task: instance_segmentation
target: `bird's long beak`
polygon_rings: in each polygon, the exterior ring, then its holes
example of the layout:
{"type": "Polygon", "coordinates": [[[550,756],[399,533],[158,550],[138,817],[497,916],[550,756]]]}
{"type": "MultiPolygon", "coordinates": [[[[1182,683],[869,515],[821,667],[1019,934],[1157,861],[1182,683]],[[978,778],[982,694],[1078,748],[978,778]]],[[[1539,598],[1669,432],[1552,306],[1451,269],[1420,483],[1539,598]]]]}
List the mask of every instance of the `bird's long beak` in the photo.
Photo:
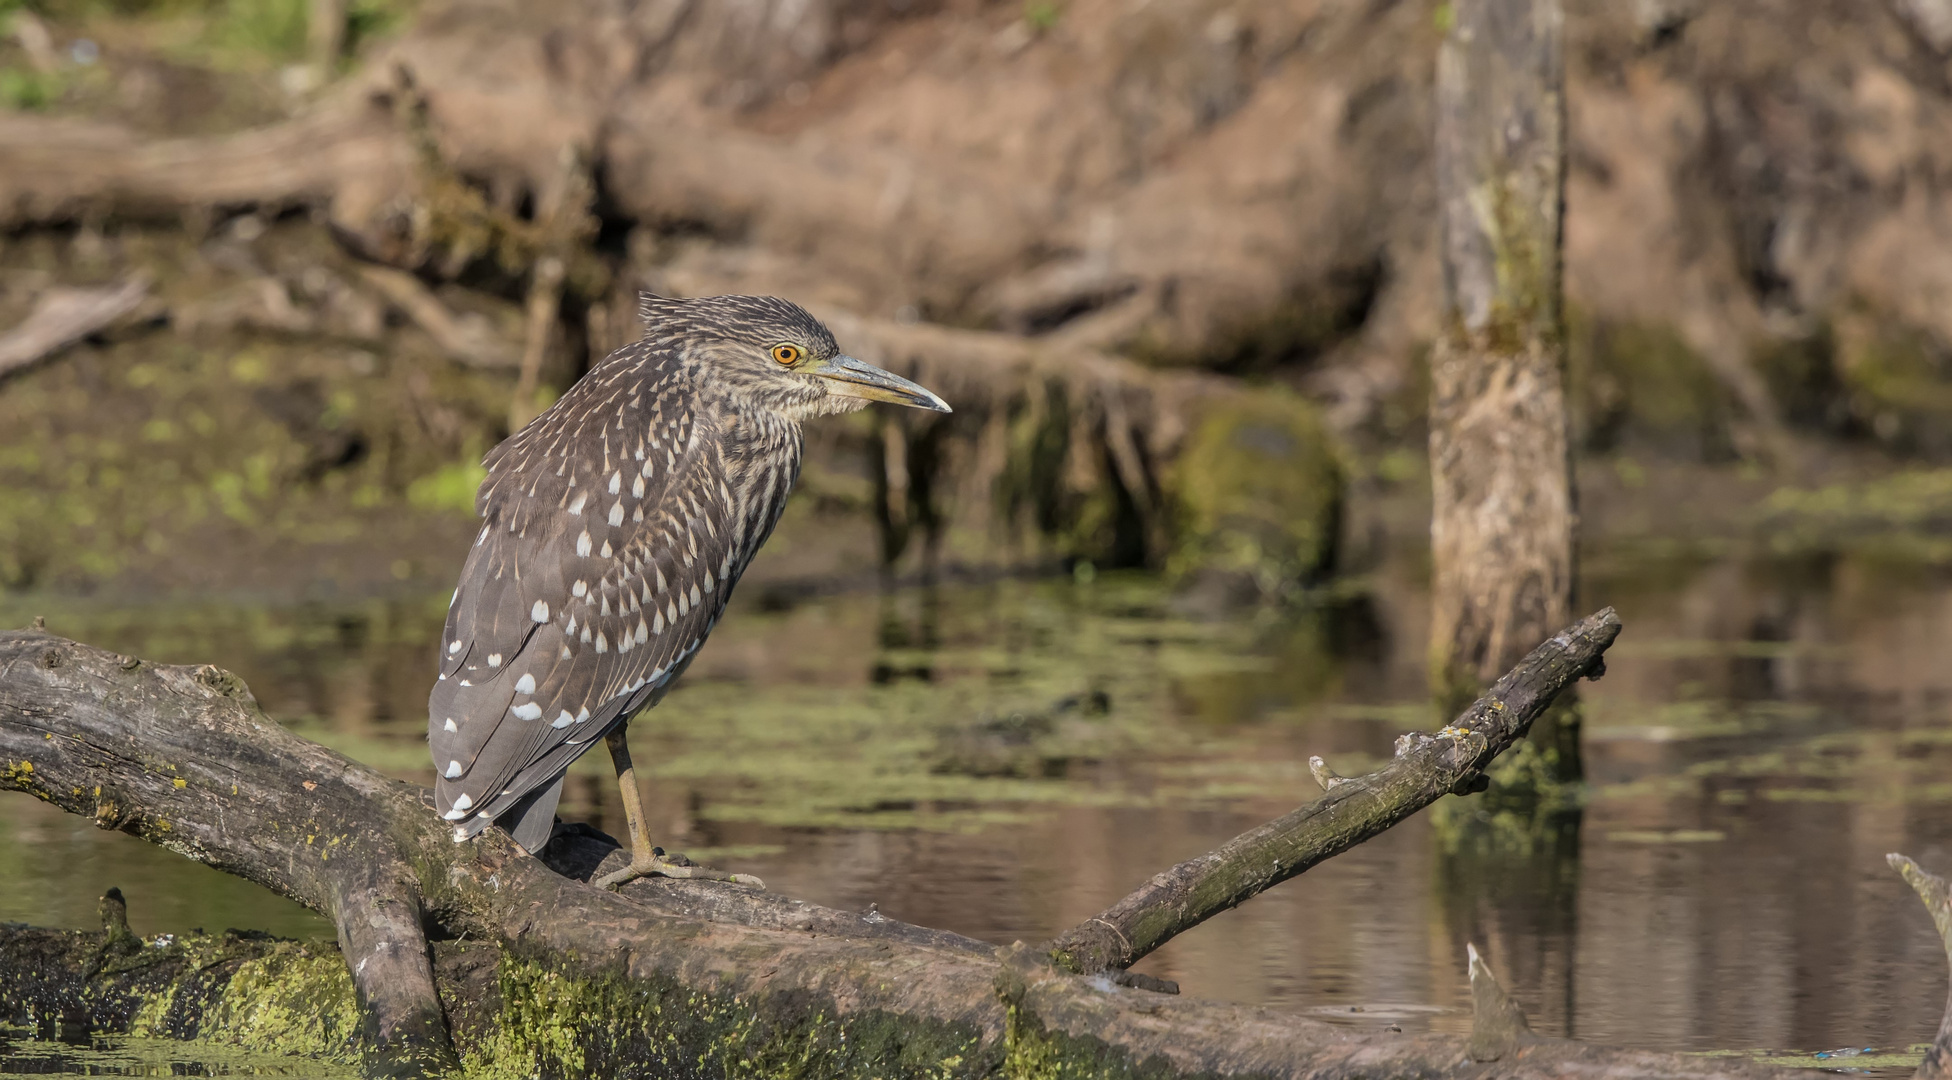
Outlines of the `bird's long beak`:
{"type": "Polygon", "coordinates": [[[847,355],[835,355],[809,372],[830,381],[828,392],[837,395],[892,403],[945,413],[953,412],[951,407],[935,393],[911,381],[847,355]]]}

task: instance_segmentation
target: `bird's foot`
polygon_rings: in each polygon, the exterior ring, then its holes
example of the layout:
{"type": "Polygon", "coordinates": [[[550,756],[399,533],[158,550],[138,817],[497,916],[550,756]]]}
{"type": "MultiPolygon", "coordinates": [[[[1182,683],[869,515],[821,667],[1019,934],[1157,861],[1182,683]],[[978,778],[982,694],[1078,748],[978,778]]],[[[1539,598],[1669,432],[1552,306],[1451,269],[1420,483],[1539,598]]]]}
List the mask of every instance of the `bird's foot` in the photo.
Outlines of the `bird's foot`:
{"type": "Polygon", "coordinates": [[[597,880],[594,884],[599,888],[614,889],[630,881],[647,876],[656,876],[732,882],[765,889],[764,881],[753,875],[727,872],[696,864],[682,854],[667,855],[661,847],[653,847],[647,856],[640,856],[635,851],[630,864],[597,880]]]}

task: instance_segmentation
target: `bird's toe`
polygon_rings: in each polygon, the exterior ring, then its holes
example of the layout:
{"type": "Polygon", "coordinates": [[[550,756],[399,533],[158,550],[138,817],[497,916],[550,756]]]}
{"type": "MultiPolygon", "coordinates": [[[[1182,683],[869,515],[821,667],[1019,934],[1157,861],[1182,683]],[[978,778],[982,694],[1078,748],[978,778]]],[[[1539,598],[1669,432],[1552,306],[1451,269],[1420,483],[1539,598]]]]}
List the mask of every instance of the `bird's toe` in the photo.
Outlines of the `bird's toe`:
{"type": "Polygon", "coordinates": [[[683,854],[668,855],[660,848],[653,848],[650,856],[646,858],[633,857],[630,864],[597,880],[595,884],[598,888],[613,889],[642,877],[659,876],[677,879],[720,881],[745,885],[763,890],[765,886],[763,880],[754,875],[733,873],[695,864],[683,854]]]}

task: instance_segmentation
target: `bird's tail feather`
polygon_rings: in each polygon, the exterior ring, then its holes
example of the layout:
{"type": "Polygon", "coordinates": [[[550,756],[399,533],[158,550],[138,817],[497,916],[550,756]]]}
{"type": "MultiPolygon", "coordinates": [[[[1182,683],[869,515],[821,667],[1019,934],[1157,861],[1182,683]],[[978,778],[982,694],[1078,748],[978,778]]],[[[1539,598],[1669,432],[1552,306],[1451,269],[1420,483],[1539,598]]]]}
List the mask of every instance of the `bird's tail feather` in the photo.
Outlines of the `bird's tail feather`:
{"type": "Polygon", "coordinates": [[[565,773],[558,773],[551,782],[535,789],[495,819],[495,823],[508,832],[519,845],[531,854],[539,854],[551,837],[555,821],[555,813],[561,796],[565,773]]]}

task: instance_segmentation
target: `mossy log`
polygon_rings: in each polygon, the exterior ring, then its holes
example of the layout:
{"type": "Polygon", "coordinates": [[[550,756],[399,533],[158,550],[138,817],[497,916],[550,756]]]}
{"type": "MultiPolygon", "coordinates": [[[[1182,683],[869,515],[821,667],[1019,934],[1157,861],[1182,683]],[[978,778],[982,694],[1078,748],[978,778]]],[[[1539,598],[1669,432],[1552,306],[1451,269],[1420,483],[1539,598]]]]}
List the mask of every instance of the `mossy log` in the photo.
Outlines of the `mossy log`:
{"type": "MultiPolygon", "coordinates": [[[[230,935],[132,947],[126,932],[92,933],[0,929],[0,1011],[103,1029],[260,1040],[264,1045],[364,1060],[368,1073],[465,1072],[485,1076],[1080,1076],[1084,1075],[1429,1076],[1763,1077],[1786,1073],[1741,1063],[1529,1039],[1492,1067],[1476,1061],[1466,1038],[1357,1032],[1270,1009],[1192,1000],[1059,969],[1056,945],[999,949],[955,935],[714,882],[649,880],[612,894],[586,882],[623,855],[588,828],[562,827],[540,859],[525,854],[497,830],[457,845],[414,785],[388,779],[269,722],[238,679],[218,669],[156,666],[32,630],[0,636],[0,783],[283,893],[335,920],[343,964],[323,963],[319,948],[230,935]]],[[[1406,739],[1397,760],[1377,775],[1348,781],[1280,828],[1298,867],[1335,853],[1448,791],[1469,790],[1490,756],[1572,680],[1595,673],[1620,624],[1609,609],[1547,641],[1452,729],[1406,739]]],[[[1174,931],[1152,933],[1115,964],[1280,880],[1222,859],[1202,864],[1237,886],[1146,899],[1172,871],[1106,914],[1169,908],[1174,931]]],[[[1264,855],[1250,834],[1222,851],[1250,859],[1264,855]]]]}
{"type": "Polygon", "coordinates": [[[1333,563],[1344,487],[1340,457],[1314,406],[1296,396],[1196,370],[1152,370],[1079,343],[879,320],[825,307],[816,309],[847,350],[938,390],[956,406],[954,415],[887,416],[879,460],[878,509],[891,560],[912,550],[924,561],[1033,563],[1058,558],[1115,566],[1149,565],[1180,577],[1215,575],[1239,582],[1249,597],[1276,597],[1293,592],[1333,563]]]}

